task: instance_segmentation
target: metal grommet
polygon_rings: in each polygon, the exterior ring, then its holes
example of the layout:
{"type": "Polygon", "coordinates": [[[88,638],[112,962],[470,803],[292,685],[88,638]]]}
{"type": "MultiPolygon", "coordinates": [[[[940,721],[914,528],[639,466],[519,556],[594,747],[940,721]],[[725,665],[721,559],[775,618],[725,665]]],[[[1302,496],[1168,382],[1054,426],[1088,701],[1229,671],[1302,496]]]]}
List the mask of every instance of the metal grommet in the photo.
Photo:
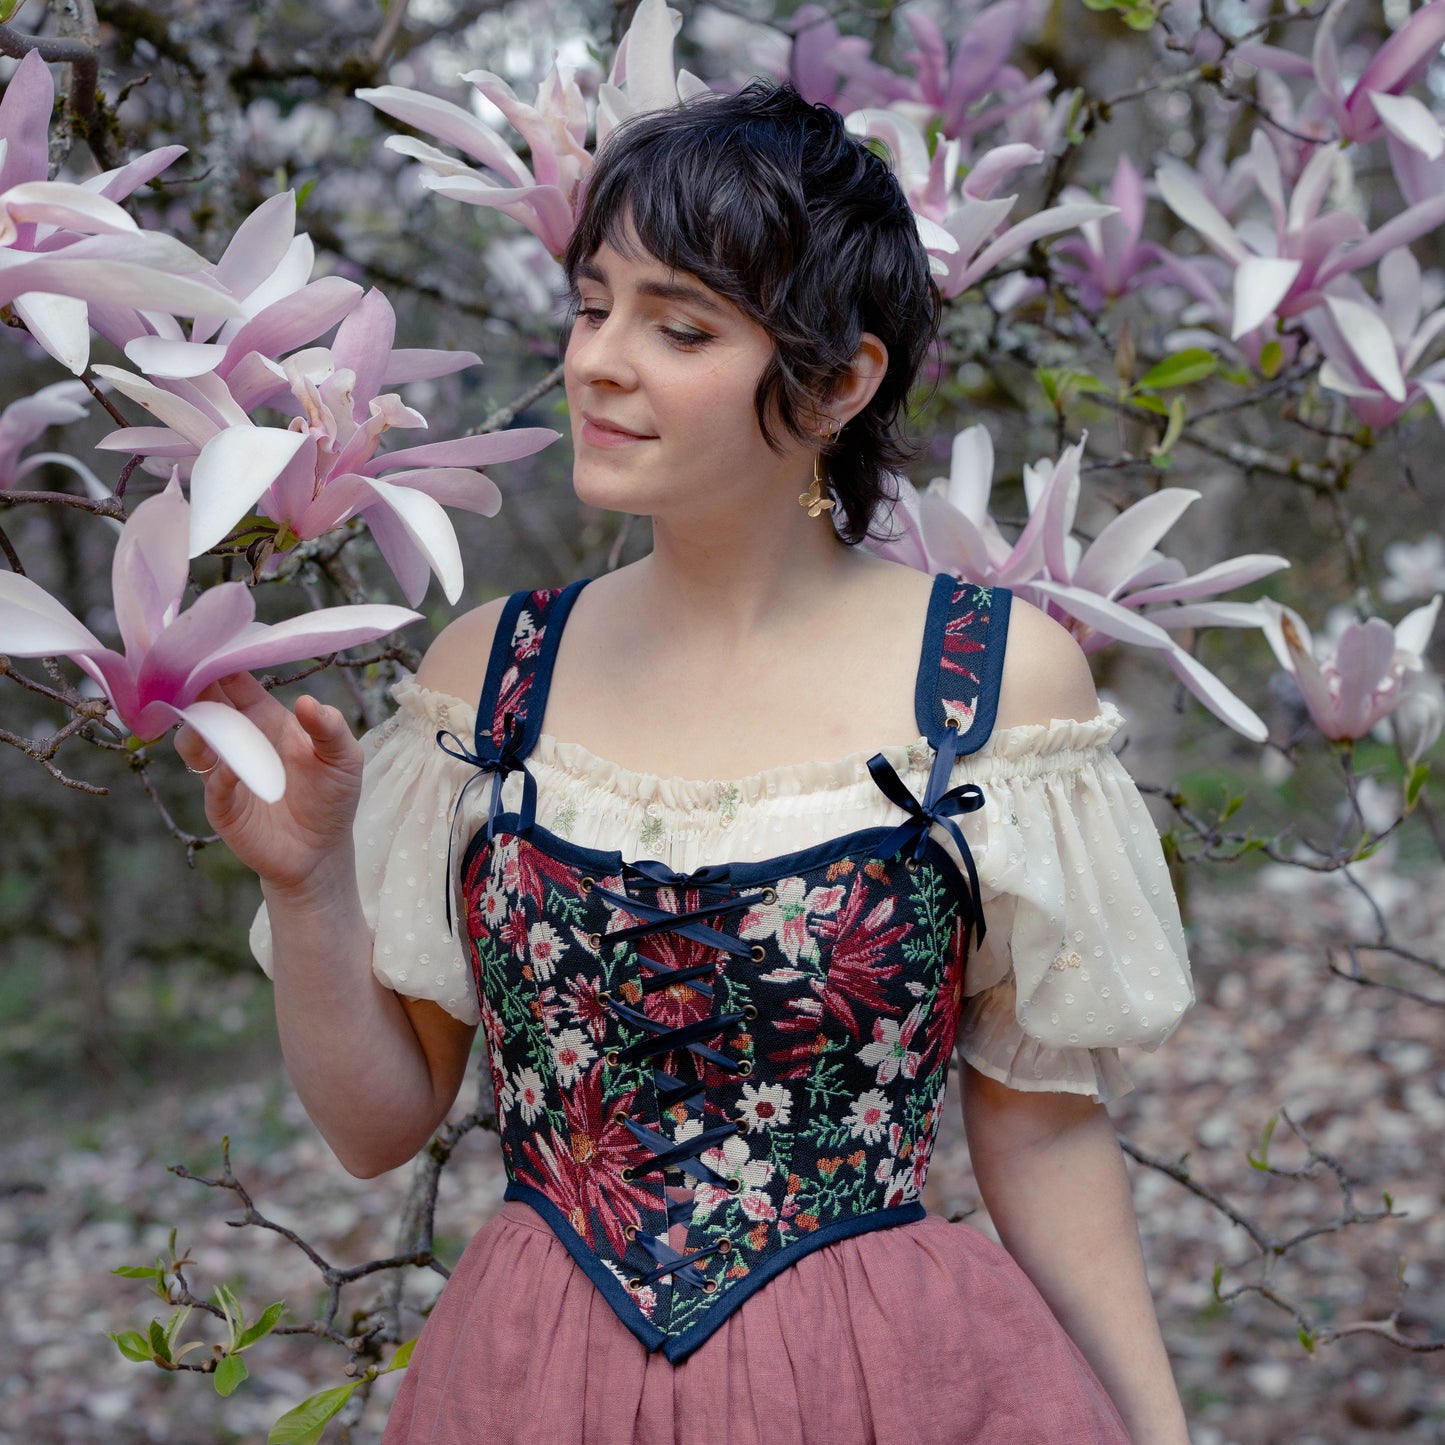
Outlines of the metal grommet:
{"type": "Polygon", "coordinates": [[[643,1280],[639,1277],[633,1277],[628,1280],[626,1286],[630,1292],[635,1293],[639,1291],[643,1285],[643,1280]]]}
{"type": "Polygon", "coordinates": [[[911,857],[905,860],[904,865],[905,871],[911,875],[918,872],[920,865],[917,859],[911,857]]]}
{"type": "Polygon", "coordinates": [[[613,1119],[619,1125],[625,1125],[628,1120],[628,1116],[625,1111],[620,1107],[614,1111],[613,1119]]]}
{"type": "Polygon", "coordinates": [[[630,1166],[623,1166],[619,1172],[619,1178],[624,1182],[631,1182],[634,1177],[634,1169],[630,1166]]]}
{"type": "Polygon", "coordinates": [[[615,1049],[606,1051],[605,1060],[608,1065],[615,1068],[619,1063],[620,1059],[619,1051],[615,1049]]]}
{"type": "Polygon", "coordinates": [[[757,963],[763,962],[766,956],[766,951],[763,945],[759,944],[754,944],[750,951],[751,960],[757,963]]]}
{"type": "Polygon", "coordinates": [[[732,1195],[737,1195],[743,1190],[743,1182],[739,1176],[730,1176],[726,1187],[728,1193],[732,1195]]]}
{"type": "Polygon", "coordinates": [[[600,990],[596,996],[598,1003],[604,1005],[610,1005],[612,998],[611,992],[607,990],[600,990]]]}
{"type": "Polygon", "coordinates": [[[638,1227],[634,1225],[626,1225],[624,1228],[624,1234],[627,1240],[634,1241],[638,1238],[638,1227]]]}
{"type": "Polygon", "coordinates": [[[953,717],[946,718],[945,726],[949,729],[957,731],[960,727],[960,723],[958,719],[953,717]]]}
{"type": "Polygon", "coordinates": [[[774,888],[769,887],[764,890],[762,897],[762,902],[766,905],[776,904],[778,895],[774,888]]]}
{"type": "Polygon", "coordinates": [[[726,1255],[731,1252],[732,1246],[731,1240],[727,1238],[722,1238],[717,1245],[717,1252],[721,1255],[726,1255]]]}
{"type": "Polygon", "coordinates": [[[707,1280],[702,1287],[703,1293],[710,1295],[716,1292],[718,1285],[715,1280],[707,1280]]]}
{"type": "Polygon", "coordinates": [[[737,1073],[743,1077],[749,1077],[753,1072],[753,1065],[751,1060],[744,1059],[738,1062],[737,1069],[737,1073]]]}
{"type": "Polygon", "coordinates": [[[758,1017],[759,1011],[756,1005],[749,1003],[743,1005],[741,1011],[745,1019],[753,1020],[758,1017]]]}
{"type": "Polygon", "coordinates": [[[579,881],[579,886],[584,894],[590,893],[596,884],[596,880],[590,876],[583,876],[579,881]]]}
{"type": "Polygon", "coordinates": [[[601,950],[602,942],[602,934],[594,932],[587,935],[587,942],[589,947],[595,951],[601,950]]]}

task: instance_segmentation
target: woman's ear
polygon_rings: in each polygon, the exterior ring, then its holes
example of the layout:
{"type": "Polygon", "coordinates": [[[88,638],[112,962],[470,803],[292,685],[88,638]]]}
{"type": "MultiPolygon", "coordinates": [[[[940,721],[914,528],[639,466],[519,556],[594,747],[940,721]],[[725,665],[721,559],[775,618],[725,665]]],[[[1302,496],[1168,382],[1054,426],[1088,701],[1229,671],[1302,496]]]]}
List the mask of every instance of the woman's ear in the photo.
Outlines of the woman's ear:
{"type": "Polygon", "coordinates": [[[827,407],[828,414],[835,419],[840,428],[868,405],[885,376],[889,360],[887,348],[877,336],[864,332],[849,366],[836,382],[827,407]]]}

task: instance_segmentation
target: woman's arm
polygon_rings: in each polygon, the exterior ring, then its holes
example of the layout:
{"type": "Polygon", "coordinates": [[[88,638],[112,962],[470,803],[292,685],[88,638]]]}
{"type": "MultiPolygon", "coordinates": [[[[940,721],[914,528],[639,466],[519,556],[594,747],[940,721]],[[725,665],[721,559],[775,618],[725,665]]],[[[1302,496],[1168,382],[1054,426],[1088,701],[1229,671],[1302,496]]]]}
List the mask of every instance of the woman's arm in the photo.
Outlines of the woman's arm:
{"type": "MultiPolygon", "coordinates": [[[[257,725],[277,749],[286,768],[286,793],[277,804],[262,803],[222,763],[206,774],[206,815],[234,853],[259,875],[271,923],[277,1023],[287,1070],[308,1113],[347,1169],[364,1178],[404,1164],[427,1140],[450,1108],[461,1086],[475,1030],[429,1001],[403,998],[380,982],[372,972],[373,941],[362,911],[352,835],[361,783],[362,753],[341,712],[304,696],[293,713],[245,674],[220,683],[220,695],[257,725]]],[[[501,604],[479,608],[447,629],[429,651],[418,676],[422,685],[458,696],[475,696],[501,604]]],[[[198,736],[183,728],[175,745],[189,766],[204,772],[216,757],[198,736]]],[[[422,886],[441,886],[440,880],[427,878],[422,886]]]]}
{"type": "Polygon", "coordinates": [[[1003,1085],[966,1066],[963,1106],[971,1159],[983,1198],[1004,1245],[1023,1268],[1094,1370],[1138,1445],[1188,1445],[1188,1430],[1158,1326],[1146,1275],[1126,1173],[1112,1123],[1102,1106],[1080,1095],[1022,1092],[1003,1085]]]}

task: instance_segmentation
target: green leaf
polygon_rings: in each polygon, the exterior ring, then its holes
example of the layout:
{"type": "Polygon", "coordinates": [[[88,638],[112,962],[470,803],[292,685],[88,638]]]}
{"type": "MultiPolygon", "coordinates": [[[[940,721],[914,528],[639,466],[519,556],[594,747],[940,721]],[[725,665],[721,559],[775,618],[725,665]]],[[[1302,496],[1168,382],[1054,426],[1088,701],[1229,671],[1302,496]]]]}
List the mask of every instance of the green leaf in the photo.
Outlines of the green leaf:
{"type": "Polygon", "coordinates": [[[317,184],[319,177],[311,177],[298,190],[295,203],[298,213],[317,184]]]}
{"type": "Polygon", "coordinates": [[[1271,1140],[1279,1119],[1279,1113],[1275,1112],[1266,1123],[1262,1135],[1258,1152],[1258,1157],[1252,1152],[1247,1155],[1248,1161],[1256,1170],[1269,1170],[1268,1155],[1271,1140]]]}
{"type": "Polygon", "coordinates": [[[1239,794],[1228,799],[1220,815],[1220,822],[1226,822],[1235,815],[1246,800],[1246,794],[1239,794]]]}
{"type": "Polygon", "coordinates": [[[234,1347],[238,1350],[243,1350],[266,1336],[275,1328],[286,1308],[285,1301],[277,1301],[268,1306],[257,1320],[243,1330],[234,1347]]]}
{"type": "Polygon", "coordinates": [[[0,23],[9,22],[23,0],[0,0],[0,23]]]}
{"type": "Polygon", "coordinates": [[[230,1396],[248,1377],[248,1371],[244,1358],[239,1354],[228,1354],[219,1361],[213,1376],[213,1382],[217,1393],[224,1397],[230,1396]]]}
{"type": "Polygon", "coordinates": [[[1152,8],[1140,7],[1125,13],[1123,17],[1126,25],[1137,31],[1146,31],[1152,28],[1157,18],[1152,8]]]}
{"type": "Polygon", "coordinates": [[[356,1382],[324,1391],[310,1397],[278,1419],[267,1436],[267,1445],[316,1445],[326,1425],[345,1405],[356,1388],[356,1382]]]}
{"type": "Polygon", "coordinates": [[[108,1332],[109,1336],[126,1359],[140,1363],[151,1363],[153,1355],[146,1338],[134,1330],[121,1333],[108,1332]]]}
{"type": "Polygon", "coordinates": [[[1214,353],[1202,348],[1189,348],[1173,354],[1157,364],[1137,383],[1140,388],[1161,389],[1188,385],[1211,376],[1218,368],[1218,360],[1214,353]]]}
{"type": "Polygon", "coordinates": [[[1129,396],[1130,404],[1139,408],[1160,416],[1165,416],[1169,415],[1169,409],[1160,398],[1152,395],[1142,394],[1129,396]]]}
{"type": "Polygon", "coordinates": [[[1413,811],[1417,804],[1428,779],[1429,771],[1429,765],[1421,762],[1413,768],[1407,781],[1405,797],[1405,807],[1407,812],[1413,811]]]}
{"type": "Polygon", "coordinates": [[[385,1367],[377,1373],[381,1374],[405,1369],[409,1362],[417,1342],[417,1336],[399,1346],[385,1367]]]}
{"type": "Polygon", "coordinates": [[[149,1354],[151,1358],[168,1363],[172,1361],[170,1342],[165,1328],[158,1319],[153,1319],[149,1325],[148,1336],[150,1347],[149,1354]]]}
{"type": "Polygon", "coordinates": [[[1113,389],[1087,371],[1069,368],[1038,368],[1035,373],[1050,403],[1060,410],[1073,395],[1082,393],[1111,394],[1113,389]]]}
{"type": "Polygon", "coordinates": [[[136,1279],[145,1279],[159,1281],[165,1274],[164,1269],[158,1266],[120,1266],[113,1269],[111,1273],[122,1277],[136,1279]]]}
{"type": "Polygon", "coordinates": [[[1212,1288],[1215,1298],[1219,1299],[1221,1286],[1224,1272],[1224,1268],[1222,1264],[1216,1263],[1213,1273],[1212,1282],[1212,1288]]]}
{"type": "Polygon", "coordinates": [[[1259,368],[1262,375],[1267,379],[1272,379],[1278,375],[1283,364],[1284,354],[1282,344],[1277,341],[1270,341],[1261,349],[1259,361],[1259,368]]]}
{"type": "Polygon", "coordinates": [[[1165,469],[1171,462],[1170,453],[1181,435],[1186,415],[1186,404],[1183,396],[1176,396],[1171,403],[1165,432],[1159,444],[1150,451],[1150,461],[1156,468],[1165,469]]]}
{"type": "Polygon", "coordinates": [[[1307,1352],[1313,1354],[1316,1342],[1316,1334],[1303,1326],[1299,1326],[1297,1333],[1300,1342],[1307,1352]]]}

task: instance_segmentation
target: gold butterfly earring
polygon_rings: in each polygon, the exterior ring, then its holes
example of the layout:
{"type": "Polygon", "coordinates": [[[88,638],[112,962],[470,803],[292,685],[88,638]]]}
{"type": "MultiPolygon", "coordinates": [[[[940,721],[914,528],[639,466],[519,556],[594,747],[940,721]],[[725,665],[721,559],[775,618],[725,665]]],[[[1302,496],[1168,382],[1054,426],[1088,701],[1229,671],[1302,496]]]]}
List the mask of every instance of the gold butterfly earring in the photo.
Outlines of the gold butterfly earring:
{"type": "Polygon", "coordinates": [[[798,496],[798,504],[807,509],[808,517],[813,518],[835,507],[835,498],[827,494],[827,476],[824,464],[824,449],[836,438],[839,430],[836,423],[829,421],[819,433],[820,450],[815,454],[813,478],[809,488],[798,496]]]}

